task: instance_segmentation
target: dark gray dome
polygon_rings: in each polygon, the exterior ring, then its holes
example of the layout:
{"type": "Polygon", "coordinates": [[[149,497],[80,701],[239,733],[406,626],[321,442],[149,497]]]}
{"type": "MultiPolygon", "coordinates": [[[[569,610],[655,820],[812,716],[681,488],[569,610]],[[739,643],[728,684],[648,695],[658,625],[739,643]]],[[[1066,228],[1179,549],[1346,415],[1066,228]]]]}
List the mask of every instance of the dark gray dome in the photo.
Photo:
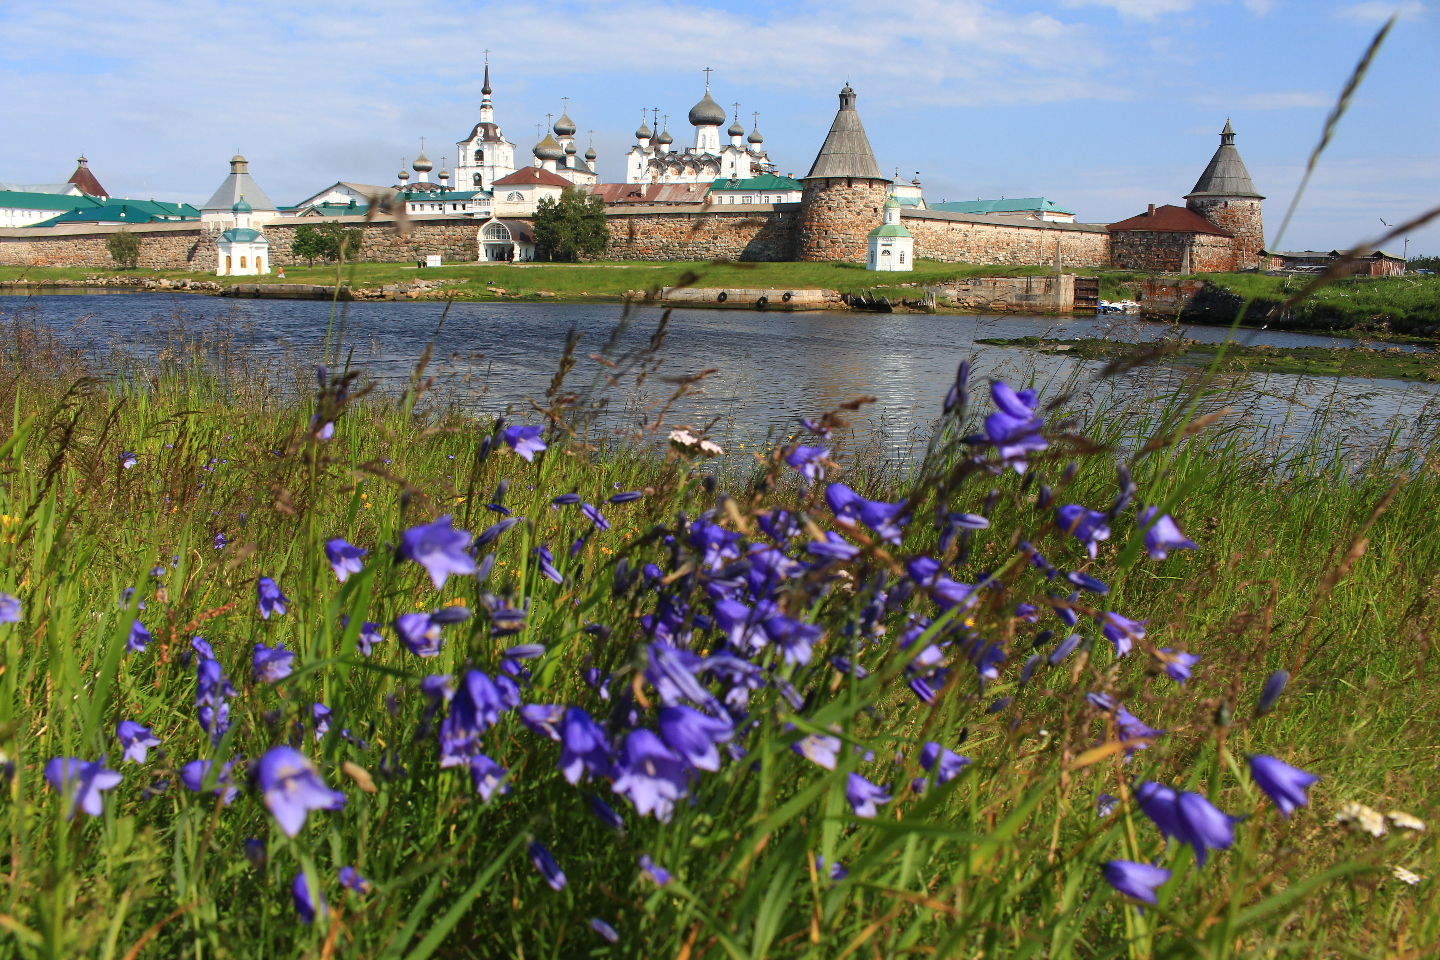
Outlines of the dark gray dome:
{"type": "Polygon", "coordinates": [[[566,143],[564,149],[566,154],[573,156],[578,152],[575,144],[571,140],[571,142],[566,143]]]}
{"type": "Polygon", "coordinates": [[[586,160],[592,162],[596,159],[597,155],[593,147],[588,148],[584,156],[586,160]]]}
{"type": "Polygon", "coordinates": [[[653,135],[648,125],[643,122],[642,123],[635,133],[636,139],[650,139],[653,135]]]}
{"type": "Polygon", "coordinates": [[[657,143],[668,145],[674,142],[673,137],[668,132],[668,127],[655,139],[657,143]]]}
{"type": "Polygon", "coordinates": [[[576,132],[577,128],[573,121],[569,118],[568,114],[562,114],[560,119],[556,122],[553,129],[556,136],[567,137],[573,136],[576,132]]]}
{"type": "Polygon", "coordinates": [[[758,130],[758,125],[751,133],[747,139],[749,143],[758,145],[763,142],[763,137],[758,130]]]}
{"type": "Polygon", "coordinates": [[[702,100],[690,109],[688,116],[689,121],[693,126],[709,125],[718,126],[724,123],[725,111],[712,98],[707,90],[702,100]]]}
{"type": "Polygon", "coordinates": [[[729,128],[727,132],[729,136],[734,137],[744,136],[745,132],[742,125],[738,123],[738,117],[729,128]]]}
{"type": "Polygon", "coordinates": [[[564,158],[565,152],[552,135],[548,134],[533,149],[533,155],[537,158],[543,160],[559,160],[564,158]]]}
{"type": "Polygon", "coordinates": [[[434,169],[434,164],[424,155],[423,150],[411,167],[417,172],[428,172],[434,169]]]}

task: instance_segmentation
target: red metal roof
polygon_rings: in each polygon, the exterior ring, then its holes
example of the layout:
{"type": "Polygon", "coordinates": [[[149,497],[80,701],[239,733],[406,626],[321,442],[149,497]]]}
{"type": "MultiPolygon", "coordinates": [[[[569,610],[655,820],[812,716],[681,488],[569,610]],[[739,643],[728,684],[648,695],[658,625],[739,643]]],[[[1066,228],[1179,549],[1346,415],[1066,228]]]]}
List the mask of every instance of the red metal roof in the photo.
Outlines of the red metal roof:
{"type": "Polygon", "coordinates": [[[572,185],[570,181],[552,172],[539,167],[530,166],[519,169],[515,172],[492,182],[491,187],[503,186],[532,185],[540,184],[564,187],[572,185]]]}
{"type": "Polygon", "coordinates": [[[108,198],[109,194],[89,169],[86,158],[82,156],[78,160],[78,167],[67,182],[76,185],[86,196],[108,198]]]}
{"type": "Polygon", "coordinates": [[[1232,236],[1229,232],[1223,230],[1201,216],[1186,208],[1174,205],[1163,205],[1154,209],[1153,213],[1147,212],[1116,223],[1109,224],[1107,229],[1112,232],[1136,231],[1210,234],[1220,236],[1232,236]]]}
{"type": "Polygon", "coordinates": [[[653,183],[643,184],[621,183],[592,184],[584,188],[592,195],[600,196],[606,205],[699,204],[705,202],[709,184],[702,183],[653,183]]]}

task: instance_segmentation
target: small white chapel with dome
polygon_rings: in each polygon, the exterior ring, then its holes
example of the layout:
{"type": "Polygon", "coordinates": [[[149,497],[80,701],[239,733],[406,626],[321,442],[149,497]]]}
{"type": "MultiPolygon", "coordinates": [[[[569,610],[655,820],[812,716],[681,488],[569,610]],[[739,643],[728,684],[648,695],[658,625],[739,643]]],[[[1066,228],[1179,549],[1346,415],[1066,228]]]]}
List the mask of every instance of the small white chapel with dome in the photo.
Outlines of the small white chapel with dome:
{"type": "Polygon", "coordinates": [[[252,227],[253,208],[242,195],[233,205],[231,211],[235,225],[220,234],[216,241],[217,251],[217,276],[234,276],[265,275],[270,273],[269,252],[269,242],[264,233],[252,227]]]}

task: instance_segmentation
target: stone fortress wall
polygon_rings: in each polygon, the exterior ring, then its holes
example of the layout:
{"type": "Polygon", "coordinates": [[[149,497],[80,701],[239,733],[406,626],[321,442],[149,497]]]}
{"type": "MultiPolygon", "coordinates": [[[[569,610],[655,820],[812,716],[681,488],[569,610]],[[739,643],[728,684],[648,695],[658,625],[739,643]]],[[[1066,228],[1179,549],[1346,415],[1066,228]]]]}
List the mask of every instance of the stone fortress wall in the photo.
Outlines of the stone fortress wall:
{"type": "MultiPolygon", "coordinates": [[[[727,205],[700,210],[671,206],[607,208],[612,238],[609,250],[597,260],[676,262],[724,259],[753,262],[779,262],[800,259],[802,239],[801,204],[727,205]]],[[[903,222],[916,236],[916,256],[943,261],[1003,265],[1052,263],[1058,241],[1064,265],[1083,268],[1109,264],[1110,238],[1102,226],[1018,220],[996,223],[995,219],[927,211],[906,212],[903,222]]],[[[359,260],[388,263],[416,262],[436,253],[447,263],[476,261],[481,221],[463,217],[409,218],[404,236],[390,218],[337,217],[331,219],[364,232],[359,260]]],[[[79,225],[73,227],[0,229],[0,266],[114,268],[104,243],[120,226],[79,225]]],[[[141,238],[139,268],[214,272],[216,264],[215,238],[192,223],[150,223],[126,228],[141,238]]],[[[861,230],[810,234],[811,258],[864,262],[864,233],[873,225],[866,219],[861,230]]],[[[262,228],[269,240],[271,267],[304,265],[305,261],[291,254],[296,229],[304,223],[317,224],[319,219],[269,221],[262,228]]]]}

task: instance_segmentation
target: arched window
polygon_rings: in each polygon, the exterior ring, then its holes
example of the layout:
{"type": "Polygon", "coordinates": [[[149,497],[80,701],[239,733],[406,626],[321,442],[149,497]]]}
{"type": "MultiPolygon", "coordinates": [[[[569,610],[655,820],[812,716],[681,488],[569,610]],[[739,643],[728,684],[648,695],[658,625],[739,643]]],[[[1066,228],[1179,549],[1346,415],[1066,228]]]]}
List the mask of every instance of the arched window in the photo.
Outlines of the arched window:
{"type": "Polygon", "coordinates": [[[479,164],[484,162],[484,149],[477,149],[475,155],[475,162],[479,164]]]}
{"type": "Polygon", "coordinates": [[[506,195],[507,202],[524,202],[524,195],[519,191],[512,191],[506,195]]]}
{"type": "Polygon", "coordinates": [[[502,223],[489,223],[484,228],[482,234],[485,239],[494,240],[507,241],[511,239],[508,229],[502,223]]]}
{"type": "Polygon", "coordinates": [[[242,269],[246,268],[247,262],[247,258],[244,256],[240,256],[240,268],[242,269]]]}
{"type": "Polygon", "coordinates": [[[232,268],[232,258],[227,255],[225,259],[225,263],[226,273],[229,274],[232,268]]]}
{"type": "Polygon", "coordinates": [[[257,273],[263,273],[263,261],[261,257],[257,257],[255,262],[257,273]]]}
{"type": "Polygon", "coordinates": [[[482,174],[477,173],[472,176],[472,181],[474,188],[478,190],[482,187],[482,174]]]}
{"type": "Polygon", "coordinates": [[[904,264],[906,255],[903,250],[899,252],[899,262],[904,264]]]}

